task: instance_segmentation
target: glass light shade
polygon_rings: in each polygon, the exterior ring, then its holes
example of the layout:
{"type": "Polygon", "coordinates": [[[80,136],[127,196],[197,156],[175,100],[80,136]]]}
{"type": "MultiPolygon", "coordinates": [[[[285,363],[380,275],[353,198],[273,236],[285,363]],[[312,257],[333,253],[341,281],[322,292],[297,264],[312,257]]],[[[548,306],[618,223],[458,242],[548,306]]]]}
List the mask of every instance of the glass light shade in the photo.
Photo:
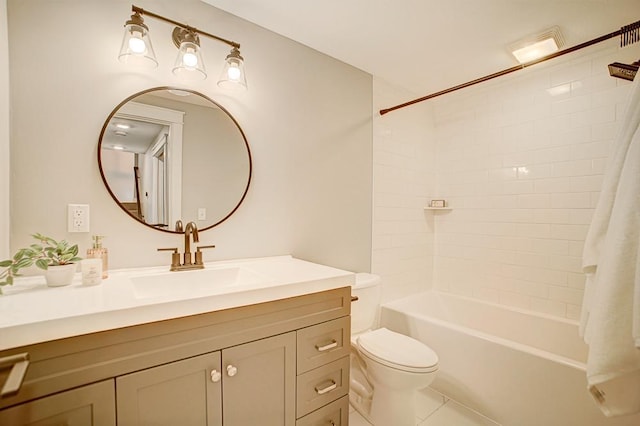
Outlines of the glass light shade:
{"type": "Polygon", "coordinates": [[[219,87],[227,89],[247,89],[247,83],[243,59],[238,49],[234,48],[226,58],[224,66],[218,82],[217,83],[219,87]]]}
{"type": "Polygon", "coordinates": [[[139,15],[133,14],[131,18],[125,25],[125,31],[118,59],[122,62],[136,66],[147,68],[156,68],[158,65],[149,35],[148,29],[139,15]]]}
{"type": "Polygon", "coordinates": [[[174,74],[186,80],[199,80],[206,79],[207,75],[204,63],[199,46],[195,43],[190,41],[183,41],[180,45],[178,55],[173,70],[174,74]]]}

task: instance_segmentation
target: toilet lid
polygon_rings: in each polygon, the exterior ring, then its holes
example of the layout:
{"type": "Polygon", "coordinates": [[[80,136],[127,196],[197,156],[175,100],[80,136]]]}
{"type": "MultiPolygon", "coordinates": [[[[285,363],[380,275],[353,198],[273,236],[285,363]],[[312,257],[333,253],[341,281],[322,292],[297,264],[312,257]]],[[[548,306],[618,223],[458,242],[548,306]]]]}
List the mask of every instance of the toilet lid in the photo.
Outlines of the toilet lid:
{"type": "Polygon", "coordinates": [[[410,337],[389,330],[385,328],[382,328],[366,333],[358,337],[358,345],[364,355],[384,365],[401,370],[410,372],[427,373],[437,370],[438,358],[436,353],[423,343],[410,337]]]}

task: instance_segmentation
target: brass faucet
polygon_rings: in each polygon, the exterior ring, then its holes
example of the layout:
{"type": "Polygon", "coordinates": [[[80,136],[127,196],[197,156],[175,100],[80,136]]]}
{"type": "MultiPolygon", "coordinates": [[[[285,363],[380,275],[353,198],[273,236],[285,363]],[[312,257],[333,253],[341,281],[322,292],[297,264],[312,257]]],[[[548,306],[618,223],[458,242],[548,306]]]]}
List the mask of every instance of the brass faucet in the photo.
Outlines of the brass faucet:
{"type": "Polygon", "coordinates": [[[195,243],[199,242],[199,238],[198,234],[197,225],[192,221],[187,223],[185,227],[184,234],[184,259],[183,266],[192,265],[192,258],[190,248],[190,239],[191,241],[190,235],[194,236],[193,237],[193,242],[195,243]]]}
{"type": "Polygon", "coordinates": [[[188,222],[184,229],[184,247],[183,264],[180,263],[180,255],[177,248],[158,248],[158,251],[172,251],[172,261],[170,270],[173,271],[200,269],[204,268],[201,249],[211,248],[215,248],[215,245],[200,246],[196,248],[195,257],[195,262],[192,261],[191,244],[191,238],[193,238],[193,242],[195,243],[199,242],[199,238],[197,226],[194,222],[188,222]]]}

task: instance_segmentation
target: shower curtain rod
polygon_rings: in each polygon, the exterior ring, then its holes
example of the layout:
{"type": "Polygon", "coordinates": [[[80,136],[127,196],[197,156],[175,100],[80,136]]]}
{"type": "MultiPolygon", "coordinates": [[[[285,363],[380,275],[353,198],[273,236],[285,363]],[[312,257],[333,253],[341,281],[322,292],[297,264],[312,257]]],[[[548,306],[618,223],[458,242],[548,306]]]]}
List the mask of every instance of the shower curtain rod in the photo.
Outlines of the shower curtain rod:
{"type": "Polygon", "coordinates": [[[462,89],[483,82],[512,73],[548,60],[582,49],[618,36],[621,37],[620,43],[621,47],[640,41],[640,20],[628,25],[622,27],[618,30],[566,49],[545,56],[495,73],[480,78],[419,98],[385,109],[379,111],[380,115],[430,99],[462,89]]]}

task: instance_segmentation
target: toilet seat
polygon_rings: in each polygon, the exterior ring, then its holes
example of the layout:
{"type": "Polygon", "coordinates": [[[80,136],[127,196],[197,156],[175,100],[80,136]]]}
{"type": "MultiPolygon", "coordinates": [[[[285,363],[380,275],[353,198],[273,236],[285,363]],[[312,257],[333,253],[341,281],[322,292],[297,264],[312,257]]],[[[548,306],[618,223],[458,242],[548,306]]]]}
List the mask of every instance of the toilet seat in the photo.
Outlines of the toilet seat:
{"type": "Polygon", "coordinates": [[[421,373],[429,373],[438,370],[438,358],[436,353],[423,343],[410,337],[389,330],[385,328],[381,328],[363,334],[358,336],[357,343],[358,347],[363,355],[379,363],[392,368],[408,372],[421,373]]]}

